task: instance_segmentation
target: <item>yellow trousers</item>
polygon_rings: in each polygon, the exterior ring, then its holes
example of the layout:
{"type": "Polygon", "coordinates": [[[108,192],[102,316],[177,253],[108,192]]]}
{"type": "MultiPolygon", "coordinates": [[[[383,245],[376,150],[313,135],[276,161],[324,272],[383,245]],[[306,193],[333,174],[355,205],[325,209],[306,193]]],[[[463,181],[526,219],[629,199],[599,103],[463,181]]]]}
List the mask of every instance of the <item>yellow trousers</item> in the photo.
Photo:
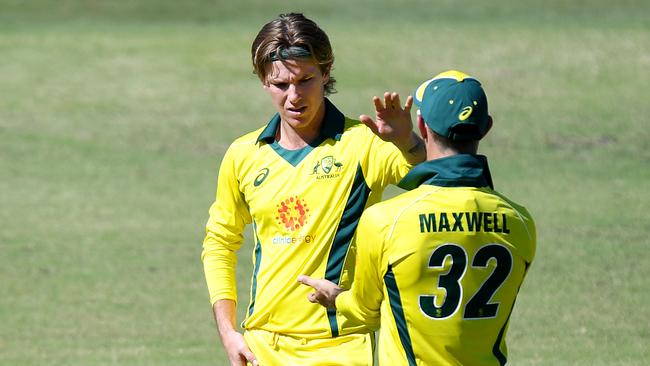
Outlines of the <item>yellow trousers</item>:
{"type": "Polygon", "coordinates": [[[337,365],[344,366],[368,366],[373,364],[374,334],[357,334],[345,335],[334,338],[314,339],[300,338],[257,329],[245,330],[244,337],[249,348],[256,357],[259,366],[333,366],[337,365]]]}

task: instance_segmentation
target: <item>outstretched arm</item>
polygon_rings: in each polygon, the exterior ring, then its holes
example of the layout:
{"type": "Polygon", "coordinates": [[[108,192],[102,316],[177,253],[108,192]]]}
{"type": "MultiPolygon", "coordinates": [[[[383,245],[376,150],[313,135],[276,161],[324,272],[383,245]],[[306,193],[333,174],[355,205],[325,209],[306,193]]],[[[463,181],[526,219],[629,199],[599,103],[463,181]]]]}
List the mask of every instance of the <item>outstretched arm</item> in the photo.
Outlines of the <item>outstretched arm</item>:
{"type": "Polygon", "coordinates": [[[313,303],[318,303],[327,308],[336,308],[335,302],[338,295],[344,291],[341,287],[325,279],[315,279],[305,275],[300,275],[298,278],[298,282],[304,285],[311,286],[314,290],[314,292],[308,295],[308,300],[313,303]]]}
{"type": "Polygon", "coordinates": [[[388,262],[383,256],[384,241],[386,226],[385,212],[373,205],[363,213],[360,219],[354,239],[357,250],[354,278],[350,290],[345,290],[333,283],[324,279],[317,279],[304,275],[298,277],[298,283],[312,287],[315,291],[308,295],[308,300],[313,303],[318,303],[325,307],[333,309],[349,318],[363,322],[373,329],[379,325],[381,303],[384,299],[383,270],[388,267],[388,262]]]}
{"type": "Polygon", "coordinates": [[[383,101],[377,96],[373,97],[373,103],[375,108],[376,118],[373,120],[369,115],[362,115],[359,117],[360,121],[370,128],[378,137],[385,141],[392,142],[402,153],[409,164],[416,164],[425,160],[426,156],[425,146],[422,140],[413,130],[413,126],[410,112],[413,102],[413,97],[409,96],[402,109],[399,94],[395,92],[391,93],[387,92],[384,95],[383,101]]]}

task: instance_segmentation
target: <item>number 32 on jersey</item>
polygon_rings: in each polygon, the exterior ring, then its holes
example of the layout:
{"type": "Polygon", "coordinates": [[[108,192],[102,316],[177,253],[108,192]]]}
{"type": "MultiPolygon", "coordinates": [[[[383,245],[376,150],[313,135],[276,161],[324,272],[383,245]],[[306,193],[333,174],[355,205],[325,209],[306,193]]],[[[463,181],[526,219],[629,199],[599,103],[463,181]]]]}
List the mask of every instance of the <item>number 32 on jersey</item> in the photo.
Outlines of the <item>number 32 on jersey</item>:
{"type": "Polygon", "coordinates": [[[500,303],[490,303],[493,296],[510,275],[513,262],[512,255],[508,248],[499,244],[488,244],[481,247],[476,253],[470,264],[465,250],[457,244],[447,243],[438,247],[432,252],[428,264],[429,268],[443,269],[446,258],[451,257],[451,265],[449,271],[438,276],[438,288],[446,290],[441,306],[437,306],[440,302],[435,295],[419,295],[419,304],[421,311],[431,319],[445,319],[454,315],[460,309],[463,296],[463,287],[460,282],[468,269],[482,268],[486,269],[491,259],[497,261],[493,271],[472,295],[462,310],[464,319],[492,318],[497,315],[500,303]]]}

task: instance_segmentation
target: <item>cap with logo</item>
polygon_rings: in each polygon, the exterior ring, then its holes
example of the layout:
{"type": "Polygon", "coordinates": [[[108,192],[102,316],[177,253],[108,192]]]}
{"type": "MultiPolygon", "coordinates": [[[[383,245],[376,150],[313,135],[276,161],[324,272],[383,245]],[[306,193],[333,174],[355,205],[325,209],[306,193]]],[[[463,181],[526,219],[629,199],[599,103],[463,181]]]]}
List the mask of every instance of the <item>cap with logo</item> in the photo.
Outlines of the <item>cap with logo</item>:
{"type": "Polygon", "coordinates": [[[422,83],[413,94],[415,105],[419,107],[419,112],[425,122],[435,133],[455,141],[480,140],[487,131],[489,123],[487,97],[478,80],[460,71],[450,70],[439,74],[433,78],[422,83]]]}

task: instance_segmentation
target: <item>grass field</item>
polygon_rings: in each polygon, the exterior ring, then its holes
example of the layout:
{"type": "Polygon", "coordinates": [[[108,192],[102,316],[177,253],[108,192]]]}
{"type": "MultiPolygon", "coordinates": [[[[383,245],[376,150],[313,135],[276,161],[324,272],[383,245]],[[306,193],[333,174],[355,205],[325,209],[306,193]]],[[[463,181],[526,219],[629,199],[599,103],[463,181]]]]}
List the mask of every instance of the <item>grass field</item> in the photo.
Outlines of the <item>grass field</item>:
{"type": "MultiPolygon", "coordinates": [[[[511,365],[650,365],[650,253],[650,131],[650,3],[642,0],[606,1],[351,1],[304,2],[248,0],[236,1],[32,1],[0,0],[0,365],[227,365],[212,319],[199,256],[207,210],[213,198],[220,158],[232,139],[265,123],[274,112],[249,65],[249,45],[262,24],[282,12],[301,9],[329,33],[337,59],[334,70],[340,92],[331,97],[349,116],[372,112],[370,98],[388,89],[407,95],[423,78],[452,67],[478,75],[487,91],[496,126],[480,148],[489,156],[497,189],[529,207],[538,224],[538,255],[516,305],[509,332],[511,365]]],[[[251,248],[249,238],[240,254],[240,320],[248,297],[251,248]]]]}

